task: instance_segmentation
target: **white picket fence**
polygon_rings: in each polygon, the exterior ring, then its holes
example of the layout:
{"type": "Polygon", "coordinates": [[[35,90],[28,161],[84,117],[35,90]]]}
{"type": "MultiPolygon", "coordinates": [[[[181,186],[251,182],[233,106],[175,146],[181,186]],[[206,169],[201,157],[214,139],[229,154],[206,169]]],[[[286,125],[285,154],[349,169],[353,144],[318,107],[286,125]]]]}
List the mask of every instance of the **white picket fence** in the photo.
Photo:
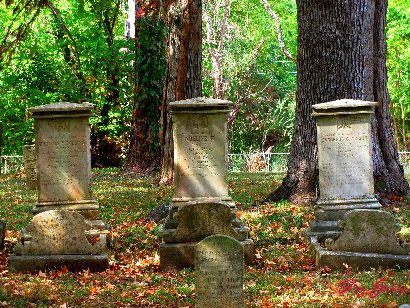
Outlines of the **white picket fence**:
{"type": "MultiPolygon", "coordinates": [[[[241,153],[243,154],[229,154],[228,161],[228,167],[230,172],[266,172],[280,174],[286,173],[287,169],[287,162],[289,153],[253,153],[247,154],[241,153]]],[[[0,174],[8,174],[21,172],[23,168],[23,157],[18,155],[11,155],[7,156],[0,156],[0,174]]],[[[399,157],[404,169],[405,174],[410,174],[410,152],[399,152],[399,157]]]]}
{"type": "Polygon", "coordinates": [[[262,153],[238,154],[229,154],[228,159],[228,167],[230,172],[265,172],[281,174],[286,173],[287,169],[287,162],[289,153],[262,153]]]}
{"type": "MultiPolygon", "coordinates": [[[[287,172],[287,162],[289,153],[265,153],[261,153],[241,154],[229,154],[228,161],[228,167],[231,172],[267,172],[272,173],[283,174],[287,172]]],[[[410,174],[410,152],[399,152],[399,157],[400,161],[403,166],[405,174],[410,174]]]]}

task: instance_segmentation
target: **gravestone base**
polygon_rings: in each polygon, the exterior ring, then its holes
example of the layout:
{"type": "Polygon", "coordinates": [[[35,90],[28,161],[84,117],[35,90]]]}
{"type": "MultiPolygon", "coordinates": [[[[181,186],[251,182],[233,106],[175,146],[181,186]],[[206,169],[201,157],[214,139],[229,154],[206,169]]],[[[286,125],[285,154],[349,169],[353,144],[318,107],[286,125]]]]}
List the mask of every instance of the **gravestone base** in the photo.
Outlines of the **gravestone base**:
{"type": "Polygon", "coordinates": [[[10,272],[35,272],[49,270],[57,270],[64,266],[71,271],[80,271],[89,269],[91,271],[103,271],[108,268],[108,256],[104,251],[106,244],[99,234],[91,240],[89,232],[93,230],[81,214],[71,211],[45,211],[34,216],[30,223],[21,232],[21,238],[19,243],[15,247],[15,254],[9,257],[8,267],[10,272]]]}
{"type": "Polygon", "coordinates": [[[67,201],[57,202],[41,202],[34,206],[33,210],[33,214],[35,215],[43,212],[55,210],[62,211],[68,211],[75,212],[80,214],[84,217],[86,221],[92,228],[87,232],[87,236],[91,238],[100,235],[100,240],[104,245],[104,247],[108,247],[110,239],[109,238],[109,226],[102,220],[100,218],[99,203],[95,200],[83,200],[81,201],[75,201],[71,202],[67,201]]]}
{"type": "MultiPolygon", "coordinates": [[[[165,271],[172,270],[179,270],[185,268],[194,268],[195,264],[194,258],[195,256],[195,247],[198,242],[191,242],[189,243],[184,243],[168,244],[164,243],[160,244],[159,250],[160,260],[160,266],[161,270],[165,271]]],[[[254,248],[254,244],[252,239],[248,239],[244,241],[240,241],[240,243],[243,247],[244,251],[244,258],[245,264],[250,265],[254,262],[255,255],[254,248]]]]}
{"type": "Polygon", "coordinates": [[[355,199],[347,200],[349,199],[337,200],[317,200],[315,208],[315,219],[310,226],[305,232],[306,237],[309,239],[314,236],[317,237],[318,242],[322,242],[328,238],[336,239],[341,235],[341,230],[338,226],[338,221],[342,219],[346,213],[352,210],[370,209],[375,210],[382,207],[376,198],[366,198],[364,199],[355,199]]]}
{"type": "Polygon", "coordinates": [[[229,236],[236,239],[244,246],[246,264],[251,264],[254,257],[253,241],[249,239],[249,228],[235,216],[236,209],[234,202],[229,198],[198,198],[181,201],[181,199],[173,200],[174,210],[171,210],[166,221],[160,228],[162,243],[160,246],[160,263],[161,269],[178,269],[194,266],[194,248],[196,244],[205,238],[216,234],[229,236]]]}
{"type": "Polygon", "coordinates": [[[310,240],[315,250],[316,256],[316,264],[318,267],[322,267],[326,266],[332,269],[344,269],[346,264],[354,270],[368,270],[372,268],[399,268],[401,269],[410,268],[410,255],[396,255],[390,254],[368,253],[337,251],[331,251],[321,246],[316,237],[310,238],[310,240]]]}
{"type": "Polygon", "coordinates": [[[316,262],[317,266],[326,266],[333,269],[343,269],[345,264],[354,269],[387,268],[392,268],[397,267],[401,269],[406,268],[410,268],[410,245],[406,243],[400,243],[397,239],[397,232],[401,229],[392,214],[382,210],[362,209],[350,211],[346,213],[337,225],[341,232],[340,236],[336,239],[328,238],[323,242],[316,236],[311,236],[310,241],[314,248],[316,253],[316,262]]]}
{"type": "Polygon", "coordinates": [[[59,270],[65,266],[70,272],[77,272],[85,270],[89,270],[91,272],[98,272],[105,271],[109,266],[109,259],[107,254],[103,253],[98,255],[13,255],[8,258],[8,271],[11,273],[19,273],[26,272],[35,273],[41,271],[43,272],[47,270],[59,270]]]}
{"type": "MultiPolygon", "coordinates": [[[[236,208],[235,203],[230,197],[221,199],[222,198],[213,198],[206,197],[202,198],[174,198],[172,201],[169,213],[164,223],[161,228],[162,238],[174,237],[174,234],[178,228],[178,219],[177,217],[180,209],[185,208],[192,207],[203,204],[208,204],[223,205],[224,207],[228,207],[230,214],[230,218],[224,223],[227,225],[232,226],[239,236],[239,239],[237,236],[233,235],[236,239],[241,240],[247,239],[249,236],[249,228],[236,217],[236,208]]],[[[198,240],[200,240],[215,233],[212,232],[208,234],[202,234],[198,240]]],[[[170,243],[166,238],[163,242],[170,243]]],[[[192,229],[196,228],[196,226],[192,226],[192,229]]],[[[185,218],[189,219],[192,217],[187,217],[185,218]]],[[[185,241],[190,242],[190,239],[185,241]]],[[[218,233],[224,233],[223,231],[218,233]]]]}
{"type": "Polygon", "coordinates": [[[50,202],[40,202],[34,206],[33,210],[33,214],[35,215],[42,212],[53,210],[63,210],[77,212],[81,214],[86,220],[99,220],[100,216],[99,209],[99,203],[95,200],[82,200],[80,201],[64,201],[58,202],[54,201],[50,202]]]}

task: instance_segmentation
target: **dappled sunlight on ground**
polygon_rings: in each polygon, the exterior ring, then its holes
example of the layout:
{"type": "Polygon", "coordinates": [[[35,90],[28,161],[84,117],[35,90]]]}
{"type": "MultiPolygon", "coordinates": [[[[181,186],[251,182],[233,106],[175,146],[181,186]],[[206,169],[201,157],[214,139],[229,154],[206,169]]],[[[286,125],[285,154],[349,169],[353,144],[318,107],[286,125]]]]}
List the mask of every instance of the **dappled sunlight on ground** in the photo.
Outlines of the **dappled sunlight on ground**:
{"type": "MultiPolygon", "coordinates": [[[[35,194],[23,192],[20,181],[10,179],[3,181],[1,186],[0,213],[8,216],[10,229],[7,233],[5,250],[0,253],[0,306],[24,307],[29,306],[77,307],[81,306],[106,307],[124,307],[129,306],[148,307],[193,307],[195,296],[193,270],[161,272],[159,268],[159,225],[145,219],[150,211],[157,206],[169,202],[172,196],[172,187],[156,186],[155,179],[123,177],[118,173],[103,174],[101,170],[94,180],[94,196],[100,202],[102,214],[111,227],[110,267],[103,273],[70,273],[65,269],[33,275],[21,274],[16,275],[7,273],[5,261],[18,240],[18,229],[30,220],[32,206],[35,201],[35,194]],[[20,204],[14,200],[23,200],[20,204]]],[[[244,286],[246,305],[252,307],[395,307],[403,303],[410,303],[410,271],[374,269],[370,271],[354,273],[348,268],[340,271],[332,271],[327,268],[316,268],[314,253],[305,241],[303,232],[313,218],[313,209],[308,206],[295,206],[286,202],[258,206],[258,201],[264,198],[273,188],[274,177],[260,176],[253,178],[230,177],[231,196],[238,203],[238,215],[250,228],[252,238],[255,242],[256,262],[245,268],[244,286]]],[[[400,211],[392,210],[403,222],[409,222],[410,212],[409,207],[399,207],[400,211]]]]}

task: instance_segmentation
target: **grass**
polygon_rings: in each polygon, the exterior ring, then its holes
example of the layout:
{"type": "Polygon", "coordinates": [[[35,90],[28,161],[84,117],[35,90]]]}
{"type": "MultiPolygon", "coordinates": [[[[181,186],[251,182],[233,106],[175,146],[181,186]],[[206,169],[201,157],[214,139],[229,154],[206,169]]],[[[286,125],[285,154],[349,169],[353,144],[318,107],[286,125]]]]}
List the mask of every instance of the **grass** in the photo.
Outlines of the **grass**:
{"type": "MultiPolygon", "coordinates": [[[[31,210],[36,200],[36,193],[27,190],[23,181],[18,177],[0,177],[0,216],[7,219],[8,228],[5,251],[0,252],[0,307],[193,307],[195,297],[193,270],[185,270],[174,272],[160,272],[159,267],[158,246],[158,225],[144,220],[150,210],[171,200],[173,187],[157,185],[154,178],[138,178],[111,170],[93,170],[93,192],[101,207],[102,216],[111,226],[112,246],[108,252],[110,257],[110,268],[103,273],[70,273],[64,270],[42,273],[34,275],[22,274],[14,275],[7,272],[6,259],[18,240],[18,231],[28,223],[32,217],[31,210]]],[[[246,305],[250,307],[396,307],[400,304],[410,303],[410,271],[393,269],[387,270],[376,269],[354,273],[348,269],[337,271],[316,267],[313,252],[304,240],[303,232],[313,218],[312,208],[305,206],[296,206],[286,202],[257,206],[258,202],[266,197],[280,182],[276,176],[263,174],[230,175],[229,180],[230,194],[237,204],[239,217],[249,225],[256,248],[256,263],[245,270],[244,285],[246,305]],[[376,289],[383,291],[378,295],[376,289]]],[[[396,215],[402,227],[400,238],[409,240],[410,208],[408,204],[402,206],[392,205],[385,208],[396,215]]]]}

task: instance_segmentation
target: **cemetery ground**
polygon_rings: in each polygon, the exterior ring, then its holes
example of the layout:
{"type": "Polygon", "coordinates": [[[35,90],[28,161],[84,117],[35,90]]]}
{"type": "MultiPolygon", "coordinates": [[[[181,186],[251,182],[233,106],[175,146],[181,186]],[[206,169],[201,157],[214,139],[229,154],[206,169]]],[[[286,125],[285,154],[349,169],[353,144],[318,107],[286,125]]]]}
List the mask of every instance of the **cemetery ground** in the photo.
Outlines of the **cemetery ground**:
{"type": "MultiPolygon", "coordinates": [[[[6,261],[18,240],[18,233],[32,218],[32,208],[36,200],[36,193],[28,190],[21,176],[0,177],[0,218],[7,219],[6,247],[0,254],[0,307],[126,307],[193,307],[195,298],[193,270],[160,272],[158,250],[160,242],[158,236],[159,224],[146,219],[151,210],[170,201],[173,194],[173,187],[157,185],[154,177],[138,178],[113,169],[93,170],[93,192],[100,205],[102,215],[111,228],[110,267],[105,272],[97,273],[82,272],[73,274],[63,268],[59,271],[43,272],[34,275],[26,274],[8,274],[6,261]]],[[[256,250],[256,263],[245,268],[244,284],[245,304],[250,307],[396,307],[401,304],[410,303],[410,271],[397,268],[387,270],[375,269],[369,271],[353,272],[349,268],[339,271],[316,267],[313,252],[304,240],[304,230],[313,218],[313,209],[308,206],[297,206],[284,202],[262,205],[257,203],[268,195],[280,181],[277,176],[265,174],[230,175],[229,182],[230,195],[236,202],[240,218],[249,225],[256,250]]],[[[410,202],[396,198],[388,202],[384,209],[394,213],[402,226],[399,238],[410,243],[410,202]]]]}

